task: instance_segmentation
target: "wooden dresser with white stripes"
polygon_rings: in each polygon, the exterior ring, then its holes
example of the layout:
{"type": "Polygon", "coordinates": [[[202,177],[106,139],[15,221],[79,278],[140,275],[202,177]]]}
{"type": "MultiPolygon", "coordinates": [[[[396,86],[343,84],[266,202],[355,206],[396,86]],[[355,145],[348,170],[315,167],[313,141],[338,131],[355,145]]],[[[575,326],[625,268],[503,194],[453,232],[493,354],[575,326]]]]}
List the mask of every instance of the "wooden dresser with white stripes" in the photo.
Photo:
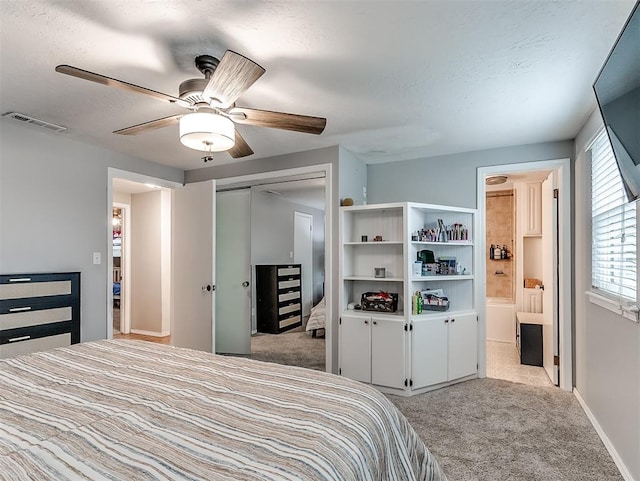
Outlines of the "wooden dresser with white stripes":
{"type": "Polygon", "coordinates": [[[0,359],[60,347],[80,342],[80,272],[70,272],[68,273],[47,273],[0,275],[0,359]]]}

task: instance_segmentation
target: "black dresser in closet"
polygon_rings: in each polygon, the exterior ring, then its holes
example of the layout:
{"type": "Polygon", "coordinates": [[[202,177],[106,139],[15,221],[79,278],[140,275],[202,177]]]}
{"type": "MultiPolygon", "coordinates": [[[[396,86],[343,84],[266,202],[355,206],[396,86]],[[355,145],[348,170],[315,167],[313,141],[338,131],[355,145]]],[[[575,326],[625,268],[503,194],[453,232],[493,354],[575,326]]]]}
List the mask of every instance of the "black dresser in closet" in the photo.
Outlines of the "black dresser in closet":
{"type": "Polygon", "coordinates": [[[258,332],[277,334],[302,325],[301,274],[301,264],[283,264],[281,265],[256,265],[256,305],[257,327],[258,332]]]}

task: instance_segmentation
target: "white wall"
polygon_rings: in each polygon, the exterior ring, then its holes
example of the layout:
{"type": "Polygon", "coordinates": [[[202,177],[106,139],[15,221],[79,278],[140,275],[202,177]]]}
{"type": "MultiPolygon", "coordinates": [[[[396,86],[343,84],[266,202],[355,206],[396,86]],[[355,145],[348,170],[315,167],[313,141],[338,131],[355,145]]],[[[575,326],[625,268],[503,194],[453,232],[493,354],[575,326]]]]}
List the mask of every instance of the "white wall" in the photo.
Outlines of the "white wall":
{"type": "Polygon", "coordinates": [[[640,481],[640,324],[632,322],[613,312],[591,303],[584,293],[591,289],[591,245],[590,156],[585,153],[586,148],[603,125],[597,109],[583,127],[576,139],[575,168],[575,323],[575,387],[618,454],[632,478],[640,481]]]}
{"type": "Polygon", "coordinates": [[[107,273],[107,258],[110,247],[108,232],[111,222],[110,208],[107,204],[108,166],[178,182],[183,182],[183,171],[156,164],[69,139],[68,135],[45,131],[29,125],[23,125],[6,118],[0,118],[0,273],[58,272],[81,271],[81,340],[86,341],[105,338],[107,334],[107,297],[111,275],[107,273]],[[92,263],[92,252],[101,252],[102,262],[99,266],[92,263]]]}
{"type": "Polygon", "coordinates": [[[156,335],[168,335],[170,331],[170,310],[171,252],[170,248],[171,236],[170,216],[171,192],[158,190],[145,193],[131,194],[131,270],[130,279],[131,329],[133,333],[156,335]]]}

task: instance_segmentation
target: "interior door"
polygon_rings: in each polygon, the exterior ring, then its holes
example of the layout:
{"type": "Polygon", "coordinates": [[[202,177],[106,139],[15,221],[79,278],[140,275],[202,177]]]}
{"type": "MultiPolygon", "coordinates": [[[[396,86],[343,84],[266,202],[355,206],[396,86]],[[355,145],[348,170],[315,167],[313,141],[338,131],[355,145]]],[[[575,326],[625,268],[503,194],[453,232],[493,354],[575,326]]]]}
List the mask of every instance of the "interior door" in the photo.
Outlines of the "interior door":
{"type": "Polygon", "coordinates": [[[172,272],[171,345],[190,348],[214,353],[215,339],[215,201],[215,180],[205,182],[193,183],[174,189],[172,199],[172,272]]]}
{"type": "Polygon", "coordinates": [[[250,285],[251,275],[251,193],[249,188],[235,191],[219,192],[216,199],[216,270],[217,287],[216,298],[215,349],[217,353],[251,355],[251,289],[250,285]]]}
{"type": "Polygon", "coordinates": [[[543,278],[544,291],[542,295],[542,310],[544,322],[543,327],[543,366],[554,385],[559,385],[559,366],[554,363],[554,358],[559,355],[558,307],[559,307],[558,292],[558,199],[553,197],[556,184],[555,173],[553,172],[542,182],[542,244],[543,278]]]}
{"type": "Polygon", "coordinates": [[[312,230],[313,217],[309,214],[298,212],[294,212],[294,262],[302,265],[302,315],[304,319],[309,316],[313,301],[313,264],[312,249],[313,245],[312,230]]]}

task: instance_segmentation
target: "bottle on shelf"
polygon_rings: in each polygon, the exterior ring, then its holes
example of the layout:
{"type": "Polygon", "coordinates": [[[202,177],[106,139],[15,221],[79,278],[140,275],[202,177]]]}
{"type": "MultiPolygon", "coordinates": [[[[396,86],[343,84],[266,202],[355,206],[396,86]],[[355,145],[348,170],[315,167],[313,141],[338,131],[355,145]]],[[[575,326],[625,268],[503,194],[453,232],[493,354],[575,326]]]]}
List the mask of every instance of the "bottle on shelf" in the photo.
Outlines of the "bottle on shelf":
{"type": "Polygon", "coordinates": [[[503,259],[507,259],[507,249],[506,245],[503,245],[500,252],[500,258],[503,259]]]}
{"type": "Polygon", "coordinates": [[[489,254],[489,259],[494,259],[495,253],[495,249],[494,244],[492,244],[490,245],[489,254]]]}

